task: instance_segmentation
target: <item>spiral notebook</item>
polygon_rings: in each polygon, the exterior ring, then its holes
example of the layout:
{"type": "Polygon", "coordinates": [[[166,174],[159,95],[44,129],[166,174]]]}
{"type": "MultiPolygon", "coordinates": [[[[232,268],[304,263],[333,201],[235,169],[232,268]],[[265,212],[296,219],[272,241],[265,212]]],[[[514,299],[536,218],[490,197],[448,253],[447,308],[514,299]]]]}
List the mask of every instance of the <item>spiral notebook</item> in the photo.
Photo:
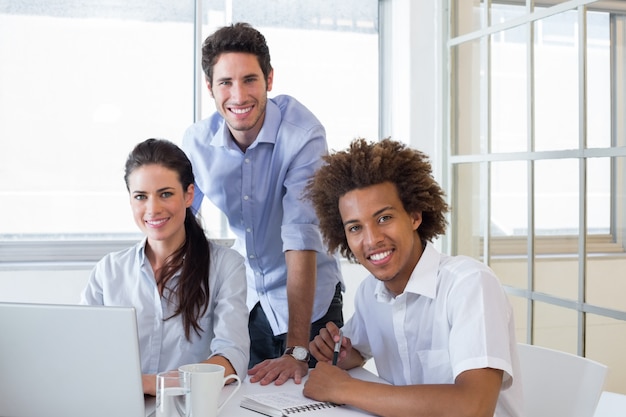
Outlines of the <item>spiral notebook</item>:
{"type": "Polygon", "coordinates": [[[330,409],[340,407],[335,404],[327,402],[319,402],[306,398],[301,392],[285,391],[286,392],[253,394],[244,395],[240,405],[243,407],[259,413],[274,417],[287,417],[292,415],[330,409]]]}

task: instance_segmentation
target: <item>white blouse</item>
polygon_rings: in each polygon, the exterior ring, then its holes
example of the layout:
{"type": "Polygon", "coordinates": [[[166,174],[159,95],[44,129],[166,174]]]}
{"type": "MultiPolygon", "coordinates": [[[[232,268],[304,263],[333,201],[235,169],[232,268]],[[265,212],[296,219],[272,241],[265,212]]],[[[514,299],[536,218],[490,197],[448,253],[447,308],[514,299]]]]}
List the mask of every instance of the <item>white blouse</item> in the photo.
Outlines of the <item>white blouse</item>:
{"type": "MultiPolygon", "coordinates": [[[[181,315],[166,320],[176,309],[176,300],[169,301],[166,293],[160,297],[152,269],[144,251],[146,239],[136,245],[123,251],[108,254],[96,264],[81,297],[81,304],[132,307],[136,309],[142,373],[149,374],[175,369],[182,365],[201,362],[215,355],[221,355],[228,359],[240,377],[244,378],[247,371],[249,356],[248,310],[246,304],[246,278],[244,260],[236,251],[210,242],[209,299],[208,309],[198,321],[203,330],[199,336],[192,328],[189,341],[185,337],[181,315]]],[[[172,285],[177,281],[178,274],[172,278],[172,285]]]]}

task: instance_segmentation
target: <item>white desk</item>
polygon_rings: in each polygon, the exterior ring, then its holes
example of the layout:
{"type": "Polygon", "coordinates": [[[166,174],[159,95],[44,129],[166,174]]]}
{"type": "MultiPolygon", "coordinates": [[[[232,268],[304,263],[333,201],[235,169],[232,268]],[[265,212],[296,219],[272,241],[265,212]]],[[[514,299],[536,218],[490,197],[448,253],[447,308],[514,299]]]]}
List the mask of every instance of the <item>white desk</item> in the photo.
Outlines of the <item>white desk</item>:
{"type": "Polygon", "coordinates": [[[604,391],[601,395],[600,399],[595,412],[594,417],[626,417],[626,395],[612,392],[604,391]]]}
{"type": "MultiPolygon", "coordinates": [[[[258,417],[263,416],[256,412],[240,407],[240,403],[243,395],[257,393],[287,391],[293,390],[302,391],[306,379],[300,384],[295,384],[292,378],[283,385],[277,386],[273,383],[262,387],[259,383],[251,383],[247,380],[243,382],[239,390],[224,407],[218,415],[220,417],[244,417],[248,416],[253,417],[258,417]]],[[[362,368],[356,368],[348,372],[354,377],[364,380],[379,382],[385,382],[374,374],[362,368]]],[[[222,399],[226,397],[235,388],[231,386],[226,386],[222,391],[222,399]]],[[[332,414],[332,409],[326,412],[320,411],[314,413],[315,416],[328,414],[332,414]]],[[[355,412],[355,415],[367,416],[371,414],[364,412],[355,412]]]]}

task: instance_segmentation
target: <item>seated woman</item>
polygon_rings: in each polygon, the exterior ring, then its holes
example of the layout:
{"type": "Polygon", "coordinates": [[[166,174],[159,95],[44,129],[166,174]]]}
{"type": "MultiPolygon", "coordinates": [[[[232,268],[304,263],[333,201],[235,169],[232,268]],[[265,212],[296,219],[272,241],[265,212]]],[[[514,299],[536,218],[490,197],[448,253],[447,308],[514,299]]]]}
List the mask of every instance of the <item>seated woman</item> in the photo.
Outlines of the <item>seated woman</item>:
{"type": "Polygon", "coordinates": [[[191,210],[194,193],[194,177],[190,161],[179,147],[166,140],[148,139],[135,147],[126,160],[125,179],[134,220],[146,237],[131,248],[106,255],[94,268],[81,298],[81,304],[116,306],[131,306],[136,309],[143,380],[144,393],[155,395],[155,373],[176,368],[184,364],[204,362],[225,366],[225,375],[235,373],[243,379],[246,374],[249,358],[248,310],[246,306],[246,278],[243,258],[234,250],[210,242],[191,210]]]}

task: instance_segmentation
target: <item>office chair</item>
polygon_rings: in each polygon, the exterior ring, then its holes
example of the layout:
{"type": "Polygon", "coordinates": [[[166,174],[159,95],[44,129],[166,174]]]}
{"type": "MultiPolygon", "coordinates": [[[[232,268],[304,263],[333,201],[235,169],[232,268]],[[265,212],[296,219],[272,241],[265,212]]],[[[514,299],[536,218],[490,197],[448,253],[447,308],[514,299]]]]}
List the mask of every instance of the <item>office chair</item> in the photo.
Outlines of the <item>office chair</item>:
{"type": "Polygon", "coordinates": [[[520,362],[522,387],[524,394],[525,417],[593,417],[599,399],[602,392],[607,370],[605,365],[580,356],[543,347],[519,343],[518,350],[520,362]]]}

